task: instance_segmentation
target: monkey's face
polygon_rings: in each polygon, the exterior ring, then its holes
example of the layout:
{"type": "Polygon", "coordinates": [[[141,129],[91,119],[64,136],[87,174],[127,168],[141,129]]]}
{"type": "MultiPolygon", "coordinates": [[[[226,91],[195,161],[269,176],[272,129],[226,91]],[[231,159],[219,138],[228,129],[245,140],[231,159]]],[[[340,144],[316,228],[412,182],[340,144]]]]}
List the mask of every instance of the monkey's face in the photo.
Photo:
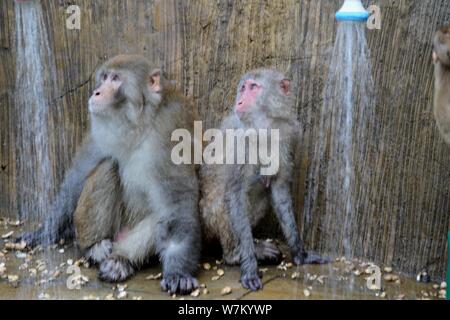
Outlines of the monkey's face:
{"type": "Polygon", "coordinates": [[[241,84],[237,98],[235,109],[239,117],[245,116],[245,114],[251,112],[253,108],[256,104],[257,100],[263,89],[262,84],[254,79],[248,79],[241,84]]]}
{"type": "Polygon", "coordinates": [[[436,33],[434,40],[433,49],[433,62],[440,62],[445,65],[450,66],[450,27],[444,27],[436,33]]]}
{"type": "Polygon", "coordinates": [[[125,97],[123,93],[122,88],[124,81],[124,75],[119,72],[112,70],[103,71],[98,75],[99,83],[89,100],[89,110],[92,114],[97,115],[104,115],[113,112],[115,107],[122,103],[125,97]]]}
{"type": "Polygon", "coordinates": [[[263,123],[270,124],[265,120],[270,119],[282,119],[290,117],[290,95],[289,88],[290,84],[289,80],[284,77],[284,75],[274,70],[265,69],[248,72],[241,80],[238,87],[236,102],[234,107],[234,111],[241,121],[253,125],[263,125],[263,123]]]}

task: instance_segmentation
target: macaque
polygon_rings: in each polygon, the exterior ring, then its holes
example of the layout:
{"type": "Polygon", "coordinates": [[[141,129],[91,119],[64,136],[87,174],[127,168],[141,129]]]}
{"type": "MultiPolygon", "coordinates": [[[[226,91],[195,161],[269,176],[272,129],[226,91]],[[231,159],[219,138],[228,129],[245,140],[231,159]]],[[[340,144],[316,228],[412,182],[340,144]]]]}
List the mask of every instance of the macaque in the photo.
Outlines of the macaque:
{"type": "MultiPolygon", "coordinates": [[[[203,165],[200,170],[201,180],[200,222],[203,236],[206,241],[217,239],[221,242],[225,264],[241,264],[242,275],[241,280],[244,287],[253,290],[263,288],[256,260],[276,261],[281,255],[277,246],[273,242],[253,240],[252,229],[273,208],[277,216],[288,244],[291,250],[294,262],[298,265],[306,263],[326,263],[330,261],[311,252],[306,252],[301,243],[294,216],[290,187],[293,174],[293,153],[298,135],[298,123],[293,112],[293,100],[290,90],[290,82],[281,73],[271,70],[257,70],[249,73],[242,78],[238,88],[237,100],[232,112],[222,123],[221,132],[231,129],[278,129],[280,137],[279,156],[279,167],[276,173],[269,175],[261,175],[261,164],[217,164],[203,165]]],[[[120,178],[113,163],[110,159],[98,167],[88,180],[77,207],[75,217],[106,208],[114,208],[121,205],[113,201],[121,191],[117,188],[120,178]]],[[[95,259],[102,259],[102,249],[93,248],[89,255],[95,259]]],[[[109,246],[109,243],[100,243],[98,247],[109,246]]],[[[86,225],[79,230],[88,230],[86,225]]],[[[249,156],[246,148],[246,159],[249,156]]]]}
{"type": "Polygon", "coordinates": [[[87,258],[99,266],[99,278],[104,281],[113,282],[124,281],[153,256],[159,256],[163,270],[162,289],[171,293],[188,294],[199,286],[193,275],[198,265],[201,241],[198,214],[198,182],[194,165],[175,165],[171,160],[171,151],[174,144],[171,140],[172,131],[179,128],[193,129],[194,118],[192,105],[172,84],[162,76],[160,69],[153,70],[145,58],[134,55],[119,55],[107,61],[96,73],[97,86],[89,101],[89,108],[91,124],[90,132],[63,182],[49,217],[44,222],[43,227],[33,232],[23,234],[17,241],[23,240],[32,246],[42,243],[53,243],[62,238],[74,238],[87,258]]]}
{"type": "MultiPolygon", "coordinates": [[[[263,176],[261,169],[263,166],[260,161],[256,164],[243,164],[203,165],[200,172],[201,190],[200,212],[202,228],[207,239],[218,238],[221,243],[225,262],[230,264],[241,263],[241,282],[244,287],[255,291],[263,287],[256,260],[275,259],[279,253],[278,249],[271,243],[260,241],[255,242],[252,235],[252,230],[270,209],[274,210],[280,224],[296,266],[308,263],[326,263],[330,261],[311,252],[306,252],[302,244],[296,225],[290,188],[293,173],[293,152],[299,131],[299,125],[293,110],[293,99],[290,89],[290,81],[282,74],[274,70],[261,69],[247,73],[242,77],[238,86],[236,102],[231,113],[223,121],[221,127],[222,133],[229,129],[279,129],[279,164],[277,173],[263,176]]],[[[249,149],[246,149],[246,158],[249,158],[249,149]]],[[[276,143],[274,139],[269,143],[276,143]]]]}
{"type": "Polygon", "coordinates": [[[433,59],[435,72],[435,83],[434,106],[434,115],[440,132],[446,143],[450,144],[450,26],[439,29],[434,38],[433,59]]]}

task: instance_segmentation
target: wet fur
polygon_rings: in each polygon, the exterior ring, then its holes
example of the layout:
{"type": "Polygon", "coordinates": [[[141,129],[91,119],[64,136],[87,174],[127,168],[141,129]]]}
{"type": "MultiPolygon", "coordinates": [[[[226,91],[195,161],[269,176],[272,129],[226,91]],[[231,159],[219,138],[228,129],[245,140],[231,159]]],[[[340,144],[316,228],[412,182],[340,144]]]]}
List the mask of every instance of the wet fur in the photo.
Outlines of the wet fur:
{"type": "Polygon", "coordinates": [[[241,281],[244,287],[253,290],[263,288],[257,265],[257,259],[276,259],[277,253],[273,245],[253,241],[252,230],[270,210],[274,209],[296,264],[309,263],[321,263],[329,261],[304,251],[296,226],[290,189],[293,175],[293,157],[299,134],[299,126],[294,113],[292,96],[283,92],[280,88],[280,83],[286,78],[282,74],[274,70],[261,69],[250,72],[242,77],[238,87],[238,91],[244,82],[250,79],[255,80],[263,86],[263,92],[247,114],[239,118],[233,110],[223,121],[221,127],[222,133],[227,129],[280,129],[280,160],[278,173],[274,176],[264,177],[260,175],[260,165],[225,165],[203,165],[200,174],[202,195],[200,203],[201,221],[205,236],[210,239],[216,238],[220,239],[226,263],[241,263],[241,281]]]}
{"type": "Polygon", "coordinates": [[[44,228],[24,235],[17,240],[23,239],[32,245],[43,242],[43,234],[51,235],[50,243],[66,235],[68,229],[71,236],[76,235],[77,242],[86,255],[99,265],[99,276],[102,280],[114,282],[126,280],[145,262],[153,255],[158,255],[163,265],[163,289],[168,289],[170,293],[187,293],[195,288],[196,280],[192,277],[196,270],[200,252],[200,228],[198,218],[198,183],[194,165],[173,165],[170,155],[174,142],[170,141],[172,131],[179,128],[193,129],[194,116],[191,103],[167,81],[161,92],[150,91],[148,85],[152,70],[148,62],[140,56],[122,55],[109,60],[96,72],[97,88],[104,74],[111,71],[117,72],[125,79],[118,93],[122,97],[119,104],[99,113],[91,115],[91,132],[64,181],[52,215],[44,223],[44,228]],[[127,230],[122,240],[116,237],[123,230],[127,230]],[[108,256],[108,244],[112,243],[111,251],[108,256]]]}

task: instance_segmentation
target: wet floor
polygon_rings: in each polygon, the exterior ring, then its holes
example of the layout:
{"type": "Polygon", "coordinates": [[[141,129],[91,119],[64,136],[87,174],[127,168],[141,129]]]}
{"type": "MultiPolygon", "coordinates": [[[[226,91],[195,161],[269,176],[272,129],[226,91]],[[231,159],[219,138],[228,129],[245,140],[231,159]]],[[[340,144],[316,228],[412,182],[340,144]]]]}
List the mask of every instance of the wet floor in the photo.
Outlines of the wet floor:
{"type": "Polygon", "coordinates": [[[198,278],[201,288],[188,297],[171,296],[161,291],[159,286],[161,269],[157,264],[139,271],[136,276],[123,284],[117,285],[100,282],[96,276],[96,268],[88,266],[78,255],[77,250],[71,245],[58,245],[46,251],[38,250],[27,252],[18,247],[12,249],[9,239],[20,231],[20,227],[14,226],[15,222],[2,222],[0,228],[0,299],[153,299],[323,299],[444,299],[446,283],[423,283],[401,275],[388,266],[380,266],[381,274],[381,283],[366,280],[371,276],[370,269],[373,264],[359,260],[340,258],[328,265],[316,266],[312,265],[297,267],[286,262],[273,266],[262,266],[264,289],[257,292],[251,292],[242,288],[239,282],[239,268],[224,265],[215,259],[204,259],[199,269],[198,278]]]}

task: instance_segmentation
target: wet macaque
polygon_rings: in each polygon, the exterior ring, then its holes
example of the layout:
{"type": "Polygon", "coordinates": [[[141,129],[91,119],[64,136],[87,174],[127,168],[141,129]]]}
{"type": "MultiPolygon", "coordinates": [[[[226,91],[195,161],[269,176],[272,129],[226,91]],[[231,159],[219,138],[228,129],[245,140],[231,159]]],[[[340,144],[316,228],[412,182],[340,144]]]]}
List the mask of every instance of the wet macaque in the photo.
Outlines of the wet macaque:
{"type": "Polygon", "coordinates": [[[450,144],[450,26],[439,29],[434,38],[433,59],[435,71],[435,83],[434,106],[434,115],[440,132],[447,144],[450,144]]]}
{"type": "MultiPolygon", "coordinates": [[[[272,243],[264,241],[255,241],[252,235],[252,230],[271,209],[275,212],[292,255],[294,263],[298,265],[309,263],[325,263],[329,260],[304,250],[296,225],[290,188],[293,175],[293,156],[296,140],[299,135],[298,124],[293,108],[293,99],[290,89],[290,81],[282,74],[273,70],[262,69],[250,72],[243,76],[238,86],[236,102],[232,111],[223,121],[221,127],[222,133],[229,129],[266,130],[279,130],[279,149],[274,151],[278,161],[278,171],[267,175],[262,169],[269,165],[260,159],[252,164],[248,161],[250,146],[257,140],[248,139],[249,143],[245,150],[246,160],[244,164],[202,165],[200,173],[201,188],[202,192],[200,206],[202,228],[207,239],[218,238],[221,243],[225,262],[229,264],[241,263],[241,283],[246,289],[257,290],[263,288],[257,262],[259,260],[276,260],[280,253],[277,247],[272,243]]],[[[276,143],[275,138],[269,142],[276,143]]],[[[259,140],[259,148],[263,147],[259,140]]]]}
{"type": "Polygon", "coordinates": [[[172,131],[179,128],[193,129],[193,108],[187,99],[168,81],[163,78],[159,70],[153,70],[143,57],[132,55],[120,55],[109,60],[97,71],[96,78],[97,87],[89,101],[91,121],[90,133],[65,178],[51,213],[41,229],[24,235],[17,240],[24,240],[31,246],[44,242],[54,242],[62,238],[74,238],[88,259],[99,266],[99,279],[110,282],[124,281],[153,256],[159,256],[163,269],[162,289],[171,293],[187,294],[199,286],[194,276],[199,259],[201,238],[198,217],[198,183],[194,165],[175,165],[171,160],[171,152],[174,142],[170,141],[172,131]]]}

